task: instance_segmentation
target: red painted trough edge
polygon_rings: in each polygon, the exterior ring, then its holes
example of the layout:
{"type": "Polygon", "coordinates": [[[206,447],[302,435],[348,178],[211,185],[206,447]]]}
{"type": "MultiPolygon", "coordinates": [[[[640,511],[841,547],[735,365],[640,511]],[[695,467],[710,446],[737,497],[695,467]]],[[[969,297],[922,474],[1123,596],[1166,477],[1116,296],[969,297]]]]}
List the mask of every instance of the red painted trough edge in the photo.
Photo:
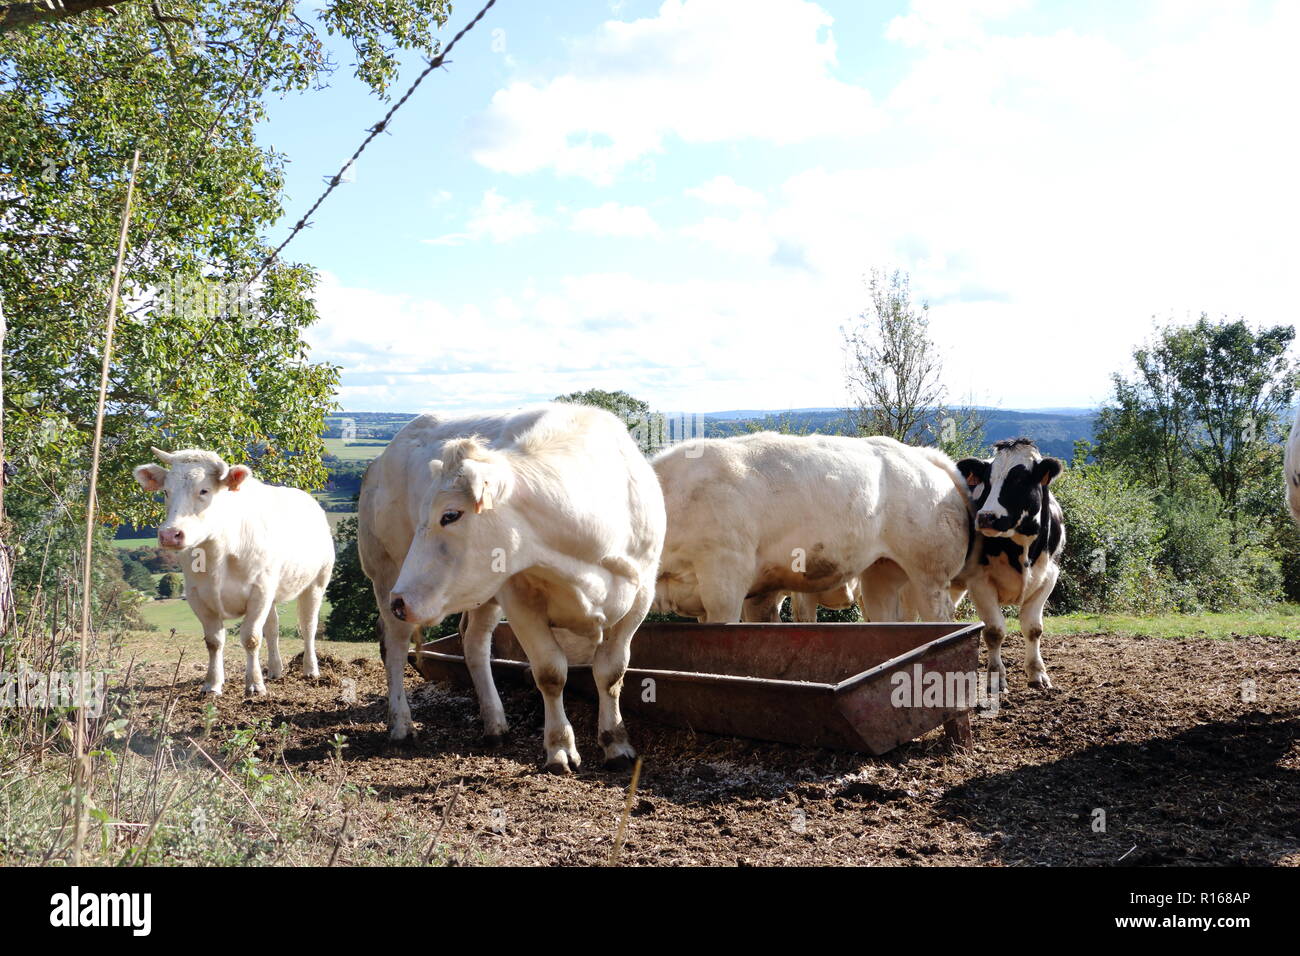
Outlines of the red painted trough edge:
{"type": "MultiPolygon", "coordinates": [[[[625,677],[621,703],[624,714],[709,733],[870,753],[878,756],[941,725],[954,746],[968,746],[971,739],[970,713],[977,701],[961,694],[931,706],[895,706],[894,694],[900,673],[904,682],[938,682],[951,689],[955,680],[969,681],[977,675],[980,623],[907,624],[646,624],[633,641],[632,663],[625,677]],[[851,667],[855,653],[866,662],[881,645],[898,652],[833,681],[716,672],[725,668],[783,673],[799,667],[825,670],[826,659],[813,656],[836,651],[841,664],[851,667]],[[636,666],[638,658],[667,657],[674,667],[636,666]]],[[[471,685],[457,635],[426,643],[417,669],[427,679],[471,685]]],[[[525,679],[528,663],[507,624],[500,625],[493,638],[493,677],[517,681],[525,679]]],[[[574,665],[569,668],[568,687],[593,698],[596,691],[589,667],[574,665]]],[[[922,685],[912,688],[921,700],[922,685]]]]}

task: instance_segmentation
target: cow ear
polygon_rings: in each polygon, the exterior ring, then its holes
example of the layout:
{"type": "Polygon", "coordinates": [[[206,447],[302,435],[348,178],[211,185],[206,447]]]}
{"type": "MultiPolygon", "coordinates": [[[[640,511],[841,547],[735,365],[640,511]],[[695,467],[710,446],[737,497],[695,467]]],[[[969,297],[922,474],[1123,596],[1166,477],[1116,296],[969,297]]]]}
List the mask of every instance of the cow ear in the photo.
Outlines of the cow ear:
{"type": "Polygon", "coordinates": [[[252,475],[251,469],[246,465],[232,465],[227,471],[222,480],[223,482],[230,491],[238,491],[243,483],[252,475]]]}
{"type": "Polygon", "coordinates": [[[137,466],[133,469],[133,477],[146,491],[155,492],[163,488],[168,471],[162,466],[150,463],[137,466]]]}
{"type": "Polygon", "coordinates": [[[990,462],[977,458],[966,458],[956,462],[956,467],[966,480],[969,487],[974,488],[987,481],[990,462]]]}
{"type": "Polygon", "coordinates": [[[1062,464],[1057,458],[1042,458],[1034,465],[1033,479],[1044,486],[1048,486],[1051,482],[1062,470],[1062,464]]]}
{"type": "Polygon", "coordinates": [[[475,512],[480,514],[504,502],[508,497],[513,486],[513,475],[508,462],[495,455],[487,459],[466,459],[461,463],[460,477],[475,505],[475,512]]]}

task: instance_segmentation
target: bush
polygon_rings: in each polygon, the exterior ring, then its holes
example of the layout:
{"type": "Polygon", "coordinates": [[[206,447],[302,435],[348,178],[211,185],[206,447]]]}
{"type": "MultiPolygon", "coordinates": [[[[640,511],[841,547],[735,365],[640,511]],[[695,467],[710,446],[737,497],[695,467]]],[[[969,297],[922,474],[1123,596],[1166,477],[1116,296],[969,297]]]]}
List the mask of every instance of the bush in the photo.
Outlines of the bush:
{"type": "Polygon", "coordinates": [[[165,599],[182,597],[184,590],[184,576],[177,572],[170,572],[163,575],[158,581],[157,590],[159,598],[165,599]]]}
{"type": "Polygon", "coordinates": [[[1171,604],[1167,577],[1157,570],[1163,532],[1152,494],[1125,479],[1118,471],[1098,465],[1083,465],[1068,470],[1051,486],[1066,517],[1066,542],[1060,577],[1050,605],[1053,612],[1136,613],[1167,611],[1171,604]]]}
{"type": "Polygon", "coordinates": [[[328,640],[354,640],[379,639],[381,630],[373,589],[361,566],[356,540],[357,518],[349,518],[339,522],[334,535],[336,554],[334,569],[324,595],[332,607],[323,627],[323,637],[328,640]]]}
{"type": "Polygon", "coordinates": [[[1170,578],[1170,589],[1176,609],[1186,613],[1264,608],[1282,597],[1283,572],[1268,543],[1267,527],[1240,525],[1234,538],[1232,525],[1209,495],[1203,498],[1188,496],[1164,503],[1159,510],[1165,533],[1158,560],[1170,578]]]}
{"type": "Polygon", "coordinates": [[[137,590],[147,592],[153,591],[155,586],[151,573],[143,564],[129,555],[119,552],[118,557],[122,567],[123,576],[127,584],[137,590]]]}

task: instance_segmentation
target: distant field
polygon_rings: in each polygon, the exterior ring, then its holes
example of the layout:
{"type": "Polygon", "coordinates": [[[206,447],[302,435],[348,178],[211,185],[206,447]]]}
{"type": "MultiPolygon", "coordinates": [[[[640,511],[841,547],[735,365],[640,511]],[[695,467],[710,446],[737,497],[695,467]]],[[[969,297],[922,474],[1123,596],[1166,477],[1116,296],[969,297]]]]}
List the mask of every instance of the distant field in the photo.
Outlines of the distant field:
{"type": "Polygon", "coordinates": [[[336,438],[325,438],[324,443],[328,452],[342,460],[369,461],[377,457],[387,444],[386,440],[372,439],[348,440],[336,438]]]}
{"type": "Polygon", "coordinates": [[[113,546],[120,549],[129,550],[135,549],[141,547],[157,547],[157,538],[152,535],[148,536],[127,538],[117,538],[113,540],[113,546]]]}

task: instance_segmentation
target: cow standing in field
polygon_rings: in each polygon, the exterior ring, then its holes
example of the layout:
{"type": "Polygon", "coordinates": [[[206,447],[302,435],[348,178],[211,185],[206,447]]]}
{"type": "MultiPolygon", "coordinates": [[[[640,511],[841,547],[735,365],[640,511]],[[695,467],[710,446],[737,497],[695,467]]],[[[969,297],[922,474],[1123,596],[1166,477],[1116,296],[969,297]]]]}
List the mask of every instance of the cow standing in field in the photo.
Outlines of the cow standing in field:
{"type": "Polygon", "coordinates": [[[1300,524],[1300,409],[1298,409],[1296,418],[1291,429],[1285,452],[1284,473],[1288,505],[1295,520],[1300,524]]]}
{"type": "Polygon", "coordinates": [[[185,597],[202,626],[210,663],[202,691],[221,695],[224,683],[225,620],[242,615],[241,639],[246,652],[245,695],[259,695],[267,693],[258,655],[262,638],[267,640],[269,677],[279,679],[285,670],[279,651],[276,603],[297,599],[299,630],[304,643],[303,667],[306,677],[319,677],[314,644],[319,610],[334,562],[334,545],[325,513],[313,497],[302,490],[262,484],[247,465],[229,465],[214,452],[192,449],[170,453],[154,448],[153,453],[164,464],[141,464],[132,471],[136,480],[146,491],[166,493],[167,518],[157,531],[161,548],[190,552],[181,562],[185,580],[185,597]]]}
{"type": "Polygon", "coordinates": [[[995,442],[993,459],[966,458],[956,464],[970,486],[976,543],[956,584],[966,588],[984,625],[983,634],[989,654],[988,671],[997,674],[1004,690],[1008,681],[1001,655],[1006,623],[1002,605],[1019,606],[1021,627],[1027,646],[1025,666],[1031,686],[1052,687],[1039,649],[1043,630],[1043,610],[1059,576],[1059,559],[1066,543],[1063,514],[1048,486],[1063,468],[1059,459],[1042,457],[1032,440],[1025,438],[995,442]]]}
{"type": "Polygon", "coordinates": [[[619,701],[632,636],[650,607],[665,525],[662,495],[654,474],[619,419],[603,410],[577,405],[550,405],[503,415],[447,420],[425,415],[406,426],[368,471],[360,494],[359,545],[363,566],[373,583],[383,622],[389,679],[391,735],[400,740],[410,732],[410,715],[402,684],[407,647],[419,630],[455,612],[467,612],[466,655],[486,719],[489,711],[503,733],[506,725],[486,661],[500,605],[525,652],[545,704],[546,769],[561,773],[577,769],[581,761],[561,700],[569,664],[590,662],[599,697],[599,739],[608,769],[625,768],[635,756],[620,715],[619,701]]]}
{"type": "MultiPolygon", "coordinates": [[[[905,576],[918,613],[927,620],[951,620],[950,583],[963,567],[969,540],[968,496],[965,483],[951,461],[937,450],[911,447],[884,437],[862,439],[823,435],[793,436],[768,432],[727,439],[706,439],[677,445],[654,458],[668,513],[668,529],[657,587],[656,607],[711,623],[740,621],[746,599],[758,602],[779,591],[821,592],[845,586],[882,559],[889,559],[905,576]]],[[[898,619],[896,589],[879,605],[864,581],[864,608],[872,620],[898,619]]]]}

